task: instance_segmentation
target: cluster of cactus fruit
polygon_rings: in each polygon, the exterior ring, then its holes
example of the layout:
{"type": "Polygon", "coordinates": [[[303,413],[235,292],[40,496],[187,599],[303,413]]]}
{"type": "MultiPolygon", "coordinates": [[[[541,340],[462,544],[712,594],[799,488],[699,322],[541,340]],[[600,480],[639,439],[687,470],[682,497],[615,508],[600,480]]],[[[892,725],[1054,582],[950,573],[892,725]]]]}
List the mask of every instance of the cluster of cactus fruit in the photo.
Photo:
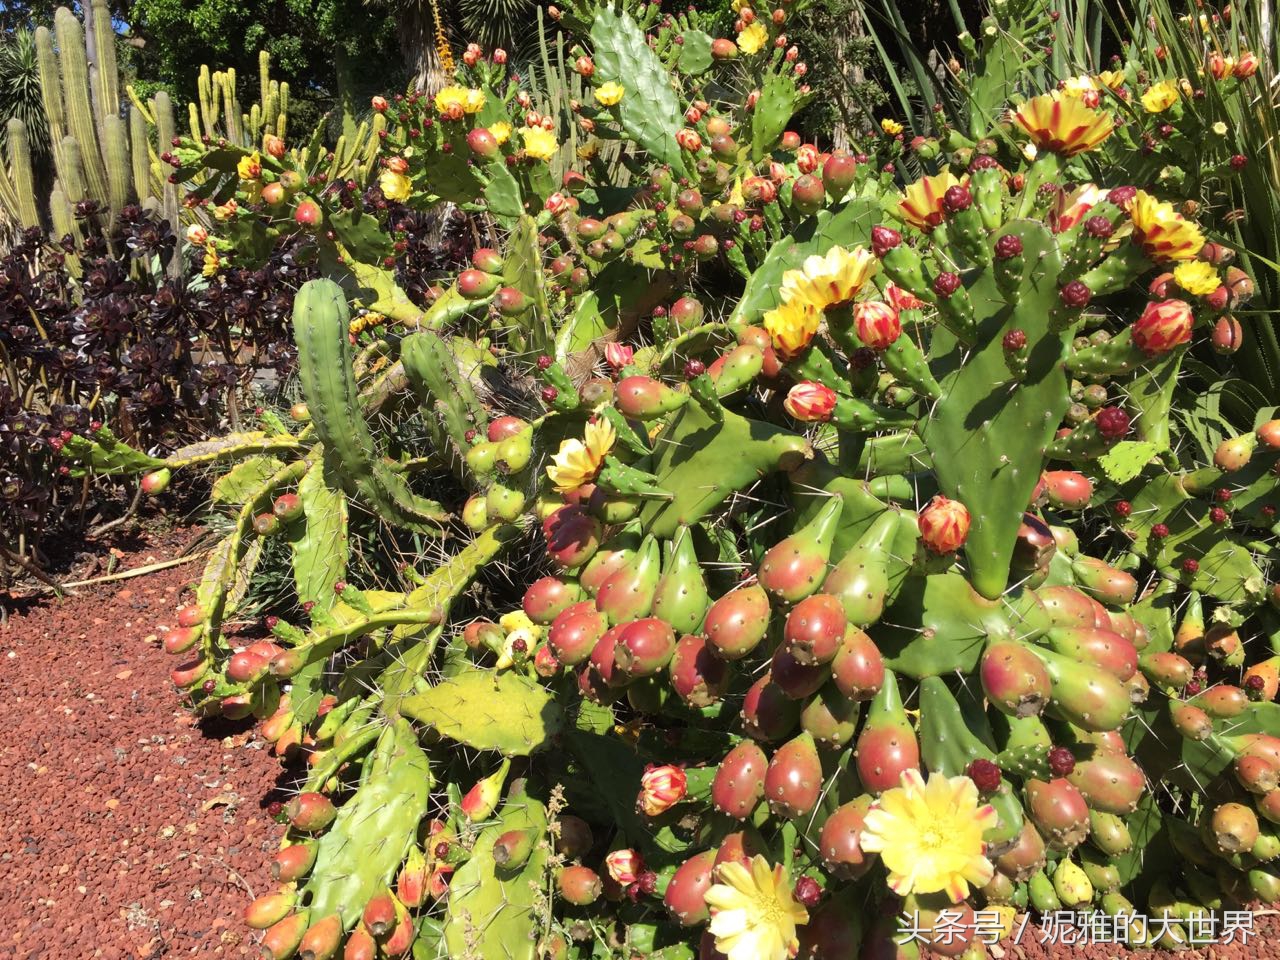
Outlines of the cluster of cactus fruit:
{"type": "MultiPolygon", "coordinates": [[[[564,17],[585,44],[574,69],[600,93],[593,130],[612,126],[640,175],[620,191],[603,161],[552,183],[541,132],[555,136],[499,62],[467,62],[480,97],[405,97],[354,179],[483,208],[507,229],[502,251],[486,247],[426,311],[411,305],[371,250],[391,249],[395,225],[343,204],[322,213],[334,279],[307,283],[293,316],[304,402],[289,421],[265,411],[260,428],[152,459],[99,432],[64,449],[96,470],[142,472],[157,491],[175,468],[234,462],[213,491],[235,518],[163,643],[186,660],[172,674],[197,711],[257,719],[278,754],[306,756],[304,783],[280,812],[288,831],[272,869],[281,886],[246,911],[271,958],[709,956],[743,960],[712,922],[729,864],[769,864],[787,880],[781,897],[806,917],[779,957],[913,956],[923,942],[942,955],[985,956],[973,910],[995,911],[1006,934],[1020,911],[1146,915],[1160,926],[1126,931],[1127,942],[1179,946],[1212,914],[1280,895],[1280,596],[1267,583],[1275,542],[1280,422],[1223,441],[1210,465],[1190,462],[1176,444],[1175,383],[1192,339],[1208,339],[1248,295],[1248,278],[1172,208],[1123,184],[1077,186],[1090,172],[1069,151],[1042,149],[1035,162],[991,141],[945,154],[940,172],[898,191],[871,141],[866,155],[822,154],[785,129],[806,94],[779,38],[788,7],[780,4],[755,65],[654,12],[576,8],[564,17]],[[972,890],[912,889],[870,821],[915,776],[969,783],[985,808],[981,855],[992,868],[972,890]],[[260,569],[289,557],[298,606],[266,620],[271,639],[251,638],[238,614],[260,569]],[[375,589],[365,558],[390,534],[419,552],[394,590],[375,589]],[[699,264],[713,260],[744,275],[741,291],[705,304],[692,294],[699,264]],[[743,104],[704,102],[703,74],[744,69],[756,95],[743,104]],[[1178,292],[1171,258],[1224,271],[1220,289],[1195,297],[1178,292]],[[353,327],[351,301],[404,323],[353,327]],[[530,578],[503,590],[509,558],[530,578]]],[[[223,145],[180,162],[226,167],[219,191],[260,191],[235,217],[276,223],[265,191],[294,168],[283,151],[244,176],[245,149],[223,145]]]]}

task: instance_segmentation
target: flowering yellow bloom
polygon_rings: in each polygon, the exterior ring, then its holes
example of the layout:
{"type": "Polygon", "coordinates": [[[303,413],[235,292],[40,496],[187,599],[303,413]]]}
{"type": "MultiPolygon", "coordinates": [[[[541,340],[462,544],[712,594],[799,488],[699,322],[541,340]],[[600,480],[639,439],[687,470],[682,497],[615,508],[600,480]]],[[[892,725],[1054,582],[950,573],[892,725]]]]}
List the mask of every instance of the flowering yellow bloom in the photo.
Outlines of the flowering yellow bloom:
{"type": "Polygon", "coordinates": [[[598,103],[604,106],[612,106],[618,103],[623,97],[625,93],[625,88],[620,84],[610,80],[594,91],[594,96],[598,103]]]}
{"type": "Polygon", "coordinates": [[[1191,260],[1204,245],[1204,238],[1197,225],[1184,219],[1169,203],[1162,202],[1144,191],[1139,190],[1128,204],[1128,211],[1133,224],[1135,241],[1139,243],[1148,257],[1157,262],[1191,260]]]}
{"type": "Polygon", "coordinates": [[[479,89],[473,88],[467,90],[464,107],[466,114],[474,114],[480,111],[484,107],[486,100],[484,92],[479,89]]]}
{"type": "Polygon", "coordinates": [[[1205,296],[1213,293],[1222,284],[1213,265],[1197,260],[1191,260],[1179,264],[1173,271],[1174,280],[1181,287],[1189,293],[1196,296],[1205,296]]]}
{"type": "Polygon", "coordinates": [[[760,22],[756,21],[745,28],[738,36],[737,45],[742,52],[748,55],[753,55],[759,52],[768,42],[768,32],[765,26],[760,22]]]}
{"type": "Polygon", "coordinates": [[[465,114],[473,114],[482,109],[485,103],[485,96],[482,90],[476,89],[469,89],[454,85],[441,89],[436,95],[434,103],[438,113],[445,114],[461,112],[465,114]]]}
{"type": "Polygon", "coordinates": [[[570,493],[594,479],[616,441],[616,433],[612,425],[606,419],[586,424],[583,441],[573,438],[563,440],[546,471],[557,492],[570,493]]]}
{"type": "Polygon", "coordinates": [[[801,269],[787,271],[783,274],[780,295],[782,301],[805,300],[820,312],[833,305],[851,301],[870,277],[876,273],[880,263],[870,251],[860,246],[851,251],[836,245],[824,256],[812,255],[803,261],[801,269]]]}
{"type": "Polygon", "coordinates": [[[250,155],[246,157],[242,157],[237,164],[237,172],[240,179],[246,181],[250,181],[257,180],[261,175],[261,157],[259,152],[255,151],[250,155]]]}
{"type": "Polygon", "coordinates": [[[537,127],[530,128],[526,127],[520,130],[521,135],[524,142],[524,150],[529,156],[542,160],[550,160],[557,152],[559,145],[553,132],[537,127]]]}
{"type": "Polygon", "coordinates": [[[221,261],[216,248],[211,241],[206,247],[202,270],[203,277],[211,277],[215,275],[221,266],[221,261]]]}
{"type": "Polygon", "coordinates": [[[891,136],[896,136],[902,133],[904,129],[902,124],[890,118],[883,118],[880,122],[880,126],[883,132],[891,136]]]}
{"type": "Polygon", "coordinates": [[[1020,105],[1013,113],[1012,118],[1030,137],[1037,148],[1051,151],[1068,157],[1094,149],[1110,136],[1114,129],[1114,120],[1110,114],[1086,107],[1080,98],[1054,91],[1033,98],[1020,105]]]}
{"type": "Polygon", "coordinates": [[[806,348],[816,334],[823,314],[814,304],[805,299],[798,298],[780,305],[764,314],[763,326],[770,335],[774,346],[784,359],[793,358],[806,348]]]}
{"type": "Polygon", "coordinates": [[[711,915],[709,930],[715,940],[715,947],[730,960],[786,960],[799,950],[797,927],[808,922],[808,911],[793,897],[791,880],[784,866],[770,866],[763,856],[755,855],[748,865],[732,860],[719,865],[714,872],[715,883],[704,896],[711,915]]]}
{"type": "Polygon", "coordinates": [[[990,804],[979,806],[978,789],[968,777],[933,774],[926,783],[917,769],[904,770],[899,787],[886,791],[866,814],[861,843],[863,851],[879,852],[888,872],[888,886],[900,896],[945,891],[956,903],[968,896],[970,885],[983,886],[993,877],[994,867],[984,854],[983,832],[997,823],[998,815],[990,804]]]}
{"type": "Polygon", "coordinates": [[[385,198],[389,200],[398,201],[406,199],[411,191],[411,182],[407,176],[390,170],[384,170],[379,177],[379,186],[385,198]]]}
{"type": "Polygon", "coordinates": [[[1061,90],[1065,96],[1074,97],[1079,97],[1088,92],[1098,90],[1095,79],[1087,75],[1079,75],[1063,81],[1061,90]]]}
{"type": "Polygon", "coordinates": [[[503,121],[499,121],[488,128],[489,132],[494,138],[498,145],[504,145],[510,138],[512,130],[510,123],[503,121]]]}
{"type": "Polygon", "coordinates": [[[907,186],[902,199],[898,204],[899,216],[907,223],[923,231],[931,230],[943,221],[942,198],[948,188],[967,183],[968,178],[958,179],[947,169],[941,173],[931,177],[925,177],[907,186]]]}
{"type": "Polygon", "coordinates": [[[1160,113],[1170,108],[1179,101],[1179,86],[1174,80],[1166,80],[1152,85],[1142,94],[1141,103],[1148,113],[1160,113]]]}
{"type": "Polygon", "coordinates": [[[1124,85],[1125,79],[1124,71],[1118,70],[1113,71],[1101,71],[1097,78],[1104,86],[1111,90],[1118,90],[1124,85]]]}
{"type": "Polygon", "coordinates": [[[1212,124],[1212,129],[1215,135],[1224,136],[1227,134],[1229,128],[1224,122],[1219,121],[1212,124]]]}

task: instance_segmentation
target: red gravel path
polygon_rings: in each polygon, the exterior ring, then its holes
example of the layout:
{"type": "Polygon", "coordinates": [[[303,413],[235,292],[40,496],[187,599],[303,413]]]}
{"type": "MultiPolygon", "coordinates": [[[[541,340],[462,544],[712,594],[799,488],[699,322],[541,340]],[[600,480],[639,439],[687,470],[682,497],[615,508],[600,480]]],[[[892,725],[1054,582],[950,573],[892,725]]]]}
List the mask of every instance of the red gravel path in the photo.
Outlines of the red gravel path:
{"type": "MultiPolygon", "coordinates": [[[[200,567],[198,561],[143,577],[89,588],[76,598],[32,604],[0,594],[10,613],[9,627],[0,629],[0,927],[0,957],[33,960],[258,956],[258,951],[239,917],[249,893],[260,894],[269,886],[268,859],[280,832],[262,810],[280,772],[277,761],[246,737],[247,724],[198,728],[181,708],[167,674],[172,664],[156,643],[156,625],[170,623],[180,590],[200,567]]],[[[120,570],[162,559],[177,548],[173,543],[154,542],[122,560],[120,570]]]]}

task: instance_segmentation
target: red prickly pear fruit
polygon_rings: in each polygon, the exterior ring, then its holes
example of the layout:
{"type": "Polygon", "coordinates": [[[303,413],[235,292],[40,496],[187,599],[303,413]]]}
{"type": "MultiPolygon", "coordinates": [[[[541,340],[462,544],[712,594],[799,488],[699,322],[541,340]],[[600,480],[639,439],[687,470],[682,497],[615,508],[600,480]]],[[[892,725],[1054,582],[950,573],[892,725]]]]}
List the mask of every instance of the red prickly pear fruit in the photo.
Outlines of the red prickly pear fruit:
{"type": "Polygon", "coordinates": [[[509,759],[504,759],[498,769],[493,773],[477,781],[464,795],[460,803],[460,809],[470,823],[476,823],[487,819],[497,808],[510,765],[509,759]]]}
{"type": "Polygon", "coordinates": [[[268,929],[264,935],[260,945],[264,953],[265,960],[287,960],[295,955],[306,931],[309,915],[307,911],[302,911],[286,917],[268,929]]]}
{"type": "Polygon", "coordinates": [[[674,919],[682,926],[689,927],[704,923],[709,917],[709,911],[704,898],[713,883],[713,875],[716,850],[707,850],[688,859],[676,870],[667,887],[663,900],[666,907],[674,919]]]}
{"type": "Polygon", "coordinates": [[[772,656],[769,673],[773,681],[785,695],[794,700],[804,700],[816,693],[827,681],[831,675],[831,670],[828,664],[805,665],[798,662],[785,648],[779,647],[772,656]]]}
{"type": "Polygon", "coordinates": [[[282,848],[274,856],[271,868],[273,878],[282,883],[293,882],[308,874],[314,864],[317,850],[315,843],[308,841],[282,848]]]}
{"type": "Polygon", "coordinates": [[[511,830],[503,833],[495,840],[492,850],[493,860],[498,866],[513,870],[523,866],[533,851],[535,835],[532,830],[511,830]]]}
{"type": "Polygon", "coordinates": [[[846,617],[840,601],[830,594],[816,594],[802,600],[792,609],[785,622],[784,641],[791,656],[803,665],[827,663],[833,659],[843,640],[846,628],[846,617]]]}
{"type": "Polygon", "coordinates": [[[166,653],[174,655],[186,652],[196,645],[202,636],[203,629],[194,627],[178,627],[168,632],[165,636],[163,642],[163,647],[166,653]]]}
{"type": "Polygon", "coordinates": [[[885,676],[885,669],[882,656],[872,640],[864,631],[855,626],[849,626],[846,631],[840,646],[831,663],[832,678],[837,687],[844,696],[856,701],[871,700],[882,688],[885,676]]]}
{"type": "Polygon", "coordinates": [[[1146,788],[1146,779],[1140,766],[1125,754],[1112,752],[1096,752],[1090,759],[1076,762],[1073,771],[1067,775],[1067,780],[1078,789],[1091,808],[1125,817],[1136,810],[1138,803],[1146,788]]]}
{"type": "Polygon", "coordinates": [[[175,686],[184,689],[189,689],[202,679],[209,669],[209,662],[201,658],[187,661],[170,671],[170,677],[175,686]]]}
{"type": "Polygon", "coordinates": [[[1122,681],[1127,681],[1137,672],[1138,654],[1132,643],[1110,630],[1095,628],[1056,628],[1049,631],[1047,638],[1050,646],[1059,653],[1101,668],[1122,681]]]}
{"type": "Polygon", "coordinates": [[[1258,813],[1271,823],[1280,825],[1280,790],[1274,790],[1264,795],[1256,797],[1254,802],[1258,813]]]}
{"type": "Polygon", "coordinates": [[[1280,787],[1280,769],[1261,756],[1242,756],[1237,758],[1234,764],[1235,777],[1242,787],[1256,795],[1265,795],[1280,787]]]}
{"type": "Polygon", "coordinates": [[[1114,606],[1126,606],[1132,603],[1135,598],[1137,590],[1137,581],[1133,576],[1098,559],[1084,556],[1076,556],[1072,562],[1072,571],[1079,586],[1085,593],[1100,602],[1114,606]]]}
{"type": "Polygon", "coordinates": [[[880,514],[868,529],[831,570],[823,584],[823,590],[840,601],[849,623],[857,626],[866,627],[878,621],[882,615],[889,591],[889,564],[892,557],[894,543],[900,530],[901,516],[897,510],[887,510],[880,514]]]}
{"type": "Polygon", "coordinates": [[[268,659],[246,650],[233,654],[227,664],[226,675],[233,683],[244,684],[253,684],[268,673],[268,659]]]}
{"type": "Polygon", "coordinates": [[[1028,647],[1016,642],[994,642],[984,651],[980,665],[980,677],[985,694],[992,705],[1005,714],[1016,717],[1028,717],[1040,715],[1051,696],[1051,682],[1049,673],[1035,652],[1028,647]]]}
{"type": "Polygon", "coordinates": [[[1239,437],[1223,439],[1216,449],[1213,458],[1214,465],[1219,469],[1228,472],[1233,472],[1241,469],[1249,463],[1257,444],[1257,434],[1250,433],[1239,437]]]}
{"type": "Polygon", "coordinates": [[[1091,598],[1073,587],[1067,586],[1041,587],[1035,592],[1049,618],[1051,625],[1058,627],[1095,627],[1095,605],[1091,598]]]}
{"type": "Polygon", "coordinates": [[[634,560],[641,542],[640,538],[625,530],[599,549],[578,576],[579,583],[588,594],[593,597],[597,596],[604,583],[615,573],[634,560]]]}
{"type": "Polygon", "coordinates": [[[548,557],[558,566],[564,569],[572,569],[587,563],[599,548],[603,528],[600,523],[579,505],[566,505],[553,513],[542,523],[548,557]]]}
{"type": "Polygon", "coordinates": [[[624,624],[609,629],[598,640],[589,657],[588,664],[597,677],[608,687],[617,688],[625,686],[629,679],[617,666],[616,654],[619,639],[626,625],[624,624]]]}
{"type": "Polygon", "coordinates": [[[822,171],[822,180],[827,192],[834,202],[842,199],[854,182],[856,175],[857,162],[854,157],[844,152],[837,152],[830,155],[825,162],[822,171]]]}
{"type": "Polygon", "coordinates": [[[842,805],[831,814],[823,825],[818,846],[818,851],[826,868],[844,879],[856,879],[864,874],[870,866],[874,858],[863,851],[860,844],[862,831],[865,825],[865,817],[873,802],[871,795],[862,795],[842,805]]]}
{"type": "Polygon", "coordinates": [[[397,906],[396,899],[389,890],[374,896],[368,901],[362,914],[362,923],[375,938],[381,940],[387,938],[394,929],[397,923],[397,906]]]}
{"type": "Polygon", "coordinates": [[[1184,738],[1195,741],[1206,740],[1213,732],[1213,726],[1211,718],[1204,710],[1194,704],[1175,701],[1170,701],[1170,718],[1175,729],[1184,738]]]}
{"type": "Polygon", "coordinates": [[[177,623],[180,628],[193,628],[202,625],[205,619],[205,614],[198,604],[193,604],[182,605],[177,611],[177,623]]]}
{"type": "Polygon", "coordinates": [[[517,317],[526,312],[530,306],[530,299],[521,291],[511,286],[505,286],[498,289],[494,303],[499,314],[505,317],[517,317]]]}
{"type": "Polygon", "coordinates": [[[406,954],[412,946],[416,936],[415,926],[406,909],[398,905],[398,920],[397,925],[391,936],[382,943],[382,953],[388,957],[398,957],[406,954]]]}
{"type": "Polygon", "coordinates": [[[558,932],[552,932],[538,940],[536,955],[539,960],[569,960],[569,944],[564,935],[558,932]]]}
{"type": "Polygon", "coordinates": [[[719,61],[723,61],[733,59],[737,57],[739,52],[737,45],[731,40],[724,38],[716,38],[711,45],[711,54],[714,60],[719,61]]]}
{"type": "Polygon", "coordinates": [[[710,600],[700,562],[697,556],[692,533],[687,528],[681,530],[676,536],[658,584],[653,607],[653,614],[668,622],[677,633],[692,633],[698,630],[704,620],[710,600]]]}
{"type": "Polygon", "coordinates": [[[548,643],[558,659],[565,665],[576,666],[585,661],[607,629],[607,621],[591,601],[582,601],[563,611],[555,618],[548,632],[548,643]]]}
{"type": "Polygon", "coordinates": [[[301,831],[314,833],[322,830],[331,824],[336,815],[336,809],[330,800],[322,794],[315,792],[306,792],[296,796],[285,804],[284,811],[293,827],[301,831]]]}
{"type": "Polygon", "coordinates": [[[1231,718],[1240,715],[1249,705],[1249,699],[1241,688],[1228,684],[1217,684],[1195,697],[1191,702],[1200,707],[1212,718],[1221,719],[1231,718]]]}
{"type": "Polygon", "coordinates": [[[749,829],[728,834],[716,849],[715,866],[728,862],[738,862],[747,867],[752,858],[757,855],[768,856],[768,848],[763,838],[757,831],[749,829]]]}
{"type": "Polygon", "coordinates": [[[766,378],[772,379],[778,376],[782,369],[782,362],[778,357],[772,345],[772,338],[763,328],[756,326],[747,326],[740,329],[737,336],[737,340],[740,345],[752,345],[759,348],[763,355],[763,365],[760,373],[766,378]]]}
{"type": "Polygon", "coordinates": [[[1046,839],[1056,850],[1069,851],[1087,839],[1089,828],[1089,812],[1087,803],[1078,789],[1066,779],[1058,778],[1047,782],[1035,779],[1027,780],[1024,787],[1027,812],[1040,835],[1046,839]]]}
{"type": "Polygon", "coordinates": [[[428,866],[422,851],[414,844],[409,850],[406,860],[397,877],[396,890],[397,899],[407,907],[419,908],[427,899],[428,866]]]}
{"type": "Polygon", "coordinates": [[[1058,470],[1047,471],[1042,475],[1049,504],[1058,509],[1081,510],[1087,506],[1093,495],[1093,484],[1086,476],[1076,471],[1058,470]]]}
{"type": "Polygon", "coordinates": [[[798,212],[805,216],[812,215],[823,207],[825,200],[825,185],[821,179],[811,174],[803,174],[792,184],[792,202],[798,212]]]}
{"type": "Polygon", "coordinates": [[[304,228],[315,228],[323,218],[323,213],[319,205],[313,199],[305,198],[300,200],[295,209],[294,216],[295,221],[304,228]]]}
{"type": "Polygon", "coordinates": [[[1221,662],[1229,666],[1243,666],[1243,646],[1237,631],[1224,624],[1217,624],[1208,629],[1205,636],[1205,649],[1207,653],[1213,660],[1221,662]]]}
{"type": "Polygon", "coordinates": [[[799,720],[800,704],[783,692],[782,688],[767,674],[758,679],[748,690],[744,698],[742,711],[743,731],[754,740],[771,741],[780,740],[795,728],[799,720]]]}
{"type": "Polygon", "coordinates": [[[649,377],[637,375],[625,378],[618,383],[615,389],[615,402],[618,408],[626,417],[643,421],[654,419],[681,407],[688,399],[688,394],[679,393],[662,383],[649,377]]]}
{"type": "Polygon", "coordinates": [[[714,602],[706,614],[703,630],[717,655],[726,660],[740,659],[755,649],[767,633],[770,617],[769,597],[757,583],[733,591],[714,602]]]}
{"type": "Polygon", "coordinates": [[[601,878],[595,871],[585,866],[571,865],[563,868],[556,879],[560,895],[569,903],[579,906],[591,905],[600,897],[602,890],[601,878]]]}
{"type": "Polygon", "coordinates": [[[264,512],[255,517],[252,524],[254,531],[260,536],[264,537],[271,536],[279,532],[281,525],[280,519],[273,513],[264,512]]]}
{"type": "Polygon", "coordinates": [[[489,296],[497,290],[501,283],[500,276],[489,274],[477,269],[466,269],[459,274],[457,282],[458,291],[466,300],[478,300],[489,296]]]}
{"type": "Polygon", "coordinates": [[[646,677],[657,673],[667,666],[673,655],[676,645],[675,634],[670,624],[656,617],[650,617],[632,621],[624,626],[615,649],[615,665],[627,675],[633,677],[646,677]]]}
{"type": "Polygon", "coordinates": [[[843,503],[842,497],[833,496],[807,524],[769,549],[760,563],[758,577],[761,586],[771,595],[787,602],[796,603],[818,590],[826,576],[832,543],[840,519],[843,503]]]}
{"type": "Polygon", "coordinates": [[[997,870],[1016,883],[1024,882],[1045,866],[1046,854],[1044,840],[1030,820],[1024,818],[1021,830],[1013,846],[995,859],[994,864],[997,870]]]}
{"type": "Polygon", "coordinates": [[[806,703],[801,712],[800,723],[802,730],[810,734],[818,745],[825,748],[837,748],[845,746],[853,739],[860,713],[860,702],[846,698],[834,684],[828,683],[822,688],[806,703]]]}
{"type": "Polygon", "coordinates": [[[1145,675],[1137,671],[1131,678],[1124,682],[1129,695],[1130,702],[1134,704],[1144,703],[1150,695],[1150,685],[1145,675]]]}
{"type": "Polygon", "coordinates": [[[807,733],[801,733],[778,749],[771,759],[765,775],[765,798],[773,815],[793,819],[808,816],[816,808],[823,784],[821,763],[813,738],[807,733]]]}
{"type": "Polygon", "coordinates": [[[722,660],[714,656],[704,636],[686,635],[679,640],[668,666],[672,687],[687,705],[697,708],[707,707],[721,700],[730,675],[728,665],[722,660]]]}
{"type": "Polygon", "coordinates": [[[467,133],[466,142],[471,152],[478,157],[487,158],[495,156],[499,150],[498,142],[491,132],[486,128],[474,128],[467,133]]]}
{"type": "Polygon", "coordinates": [[[919,769],[920,759],[919,744],[904,709],[895,675],[886,670],[884,686],[872,701],[863,729],[857,741],[856,754],[856,765],[862,784],[868,791],[878,794],[899,785],[902,773],[909,769],[919,769]]]}
{"type": "Polygon", "coordinates": [[[1142,653],[1139,659],[1139,665],[1150,681],[1160,685],[1181,689],[1192,679],[1194,671],[1192,664],[1186,659],[1178,654],[1170,652],[1142,653]]]}
{"type": "Polygon", "coordinates": [[[171,480],[171,471],[165,467],[144,475],[139,484],[143,493],[149,496],[157,496],[167,488],[171,480]]]}
{"type": "Polygon", "coordinates": [[[371,933],[363,926],[358,925],[352,931],[347,940],[343,954],[343,960],[377,960],[378,948],[377,942],[371,933]]]}
{"type": "Polygon", "coordinates": [[[243,916],[245,924],[254,929],[266,929],[276,924],[289,915],[296,903],[296,895],[290,891],[283,890],[276,893],[262,896],[256,899],[245,908],[243,916]]]}
{"type": "Polygon", "coordinates": [[[796,960],[833,960],[857,957],[864,940],[864,903],[850,888],[838,892],[825,902],[811,910],[808,922],[798,929],[799,947],[796,960]]]}
{"type": "Polygon", "coordinates": [[[612,703],[618,697],[618,691],[614,688],[588,663],[579,668],[576,675],[579,693],[592,703],[599,705],[606,705],[612,703]]]}
{"type": "Polygon", "coordinates": [[[478,619],[468,624],[464,627],[462,635],[464,643],[468,649],[475,651],[490,650],[496,652],[501,649],[504,639],[504,633],[498,625],[486,619],[478,619]]]}
{"type": "Polygon", "coordinates": [[[1215,809],[1209,821],[1207,833],[1212,845],[1219,852],[1226,855],[1246,853],[1252,849],[1259,836],[1259,823],[1255,812],[1247,806],[1234,802],[1228,802],[1220,805],[1215,809]]]}
{"type": "Polygon", "coordinates": [[[529,427],[529,423],[521,418],[505,414],[490,421],[486,429],[486,438],[489,442],[496,443],[517,436],[529,427]]]}
{"type": "Polygon", "coordinates": [[[1270,702],[1276,699],[1277,695],[1280,691],[1280,656],[1272,656],[1266,660],[1249,666],[1245,671],[1242,678],[1242,683],[1247,689],[1251,687],[1255,688],[1253,694],[1259,700],[1263,702],[1270,702]],[[1262,681],[1259,688],[1258,680],[1262,681]]]}
{"type": "Polygon", "coordinates": [[[1043,648],[1037,651],[1048,671],[1052,682],[1052,710],[1054,714],[1087,731],[1099,732],[1118,729],[1127,717],[1132,706],[1127,691],[1121,681],[1103,669],[1043,648]]]}
{"type": "Polygon", "coordinates": [[[763,797],[765,772],[769,762],[764,753],[753,741],[742,741],[729,752],[718,765],[711,789],[712,802],[717,810],[741,821],[747,819],[763,797]]]}
{"type": "Polygon", "coordinates": [[[609,577],[602,585],[596,597],[596,608],[604,614],[612,624],[620,624],[648,616],[651,611],[660,574],[660,551],[656,538],[648,535],[641,544],[634,557],[609,577]]]}
{"type": "Polygon", "coordinates": [[[559,818],[559,833],[555,840],[555,848],[557,853],[570,860],[583,856],[591,849],[594,843],[594,838],[590,825],[582,818],[569,814],[561,814],[559,818]]]}
{"type": "Polygon", "coordinates": [[[672,306],[669,313],[670,318],[678,330],[682,332],[700,325],[703,321],[705,313],[704,307],[697,299],[690,297],[680,297],[672,306]]]}
{"type": "Polygon", "coordinates": [[[472,266],[485,273],[493,275],[501,275],[504,269],[505,262],[500,252],[490,247],[483,247],[475,250],[471,257],[472,266]]]}
{"type": "Polygon", "coordinates": [[[582,600],[583,592],[576,583],[567,583],[559,578],[548,576],[539,579],[529,586],[522,599],[522,607],[526,615],[536,624],[550,625],[562,611],[582,600]]]}
{"type": "Polygon", "coordinates": [[[305,650],[298,648],[293,649],[285,650],[271,658],[269,662],[269,671],[273,676],[283,678],[292,677],[307,664],[307,654],[305,650]]]}
{"type": "Polygon", "coordinates": [[[300,517],[304,512],[304,507],[301,499],[297,494],[287,493],[277,497],[272,506],[272,512],[283,522],[288,523],[300,517]]]}

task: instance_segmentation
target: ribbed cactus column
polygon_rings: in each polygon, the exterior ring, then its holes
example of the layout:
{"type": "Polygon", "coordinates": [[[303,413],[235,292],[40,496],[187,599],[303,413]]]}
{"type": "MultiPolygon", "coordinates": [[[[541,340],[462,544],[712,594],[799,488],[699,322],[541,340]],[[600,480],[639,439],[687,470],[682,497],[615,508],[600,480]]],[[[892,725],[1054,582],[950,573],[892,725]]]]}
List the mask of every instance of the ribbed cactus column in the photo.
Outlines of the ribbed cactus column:
{"type": "Polygon", "coordinates": [[[78,143],[88,196],[105,206],[110,198],[106,166],[98,146],[98,135],[91,106],[88,62],[82,25],[68,9],[63,6],[55,15],[55,29],[58,45],[58,57],[61,68],[62,90],[69,133],[78,143]]]}

